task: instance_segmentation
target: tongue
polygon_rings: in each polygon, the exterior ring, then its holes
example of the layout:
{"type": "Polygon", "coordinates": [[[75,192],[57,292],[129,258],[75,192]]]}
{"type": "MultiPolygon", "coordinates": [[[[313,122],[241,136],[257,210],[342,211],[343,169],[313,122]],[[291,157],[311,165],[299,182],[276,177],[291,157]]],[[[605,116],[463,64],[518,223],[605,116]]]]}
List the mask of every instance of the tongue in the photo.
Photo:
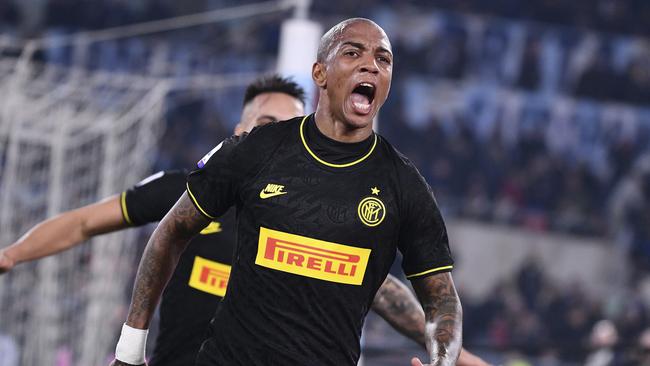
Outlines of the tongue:
{"type": "Polygon", "coordinates": [[[350,97],[354,111],[360,114],[368,114],[370,111],[370,102],[367,96],[357,93],[352,93],[350,97]]]}

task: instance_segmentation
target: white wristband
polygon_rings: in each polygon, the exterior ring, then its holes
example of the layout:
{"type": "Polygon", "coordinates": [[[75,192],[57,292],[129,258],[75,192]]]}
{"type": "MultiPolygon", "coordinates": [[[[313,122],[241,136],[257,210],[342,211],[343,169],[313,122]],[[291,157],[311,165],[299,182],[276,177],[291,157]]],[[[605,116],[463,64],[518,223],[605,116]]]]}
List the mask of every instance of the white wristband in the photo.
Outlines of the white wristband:
{"type": "Polygon", "coordinates": [[[146,340],[148,332],[148,329],[138,329],[130,327],[125,323],[122,328],[121,335],[116,347],[115,358],[120,361],[133,365],[140,365],[145,363],[145,356],[146,340]]]}

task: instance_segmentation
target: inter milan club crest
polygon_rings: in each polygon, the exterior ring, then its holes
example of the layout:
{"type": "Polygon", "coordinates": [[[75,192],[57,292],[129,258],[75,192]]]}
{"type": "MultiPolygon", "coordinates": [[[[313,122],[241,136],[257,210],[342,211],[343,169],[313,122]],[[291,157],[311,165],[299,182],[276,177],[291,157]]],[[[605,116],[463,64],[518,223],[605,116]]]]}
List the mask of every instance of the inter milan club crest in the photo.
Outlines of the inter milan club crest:
{"type": "MultiPolygon", "coordinates": [[[[361,221],[366,225],[372,227],[378,226],[384,220],[386,211],[385,207],[383,203],[378,197],[370,196],[362,199],[358,206],[358,215],[361,221]]],[[[380,190],[375,187],[372,187],[371,191],[373,195],[379,195],[380,190]]]]}

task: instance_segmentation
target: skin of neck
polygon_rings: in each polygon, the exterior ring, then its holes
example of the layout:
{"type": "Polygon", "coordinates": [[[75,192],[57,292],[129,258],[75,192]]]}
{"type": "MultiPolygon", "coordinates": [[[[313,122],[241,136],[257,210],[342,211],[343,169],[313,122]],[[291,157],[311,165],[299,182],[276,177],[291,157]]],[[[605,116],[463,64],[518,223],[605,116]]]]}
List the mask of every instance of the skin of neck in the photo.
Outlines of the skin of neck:
{"type": "Polygon", "coordinates": [[[327,90],[321,88],[319,102],[316,108],[315,117],[316,124],[319,131],[329,138],[336,141],[347,143],[353,143],[363,141],[373,134],[373,126],[371,122],[363,126],[356,126],[346,121],[344,118],[336,116],[332,111],[329,99],[327,95],[327,90]]]}

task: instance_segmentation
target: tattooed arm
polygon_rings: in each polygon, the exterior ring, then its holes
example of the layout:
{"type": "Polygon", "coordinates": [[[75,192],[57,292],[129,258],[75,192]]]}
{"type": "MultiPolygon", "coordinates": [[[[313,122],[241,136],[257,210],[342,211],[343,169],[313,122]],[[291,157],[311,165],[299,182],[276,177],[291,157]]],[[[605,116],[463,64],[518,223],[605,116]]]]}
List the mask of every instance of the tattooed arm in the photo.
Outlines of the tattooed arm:
{"type": "MultiPolygon", "coordinates": [[[[437,366],[455,365],[462,347],[462,308],[450,273],[443,273],[415,279],[411,282],[424,310],[426,320],[425,327],[425,342],[430,358],[430,365],[437,366]]],[[[411,362],[412,366],[419,366],[424,365],[415,357],[411,362]]]]}
{"type": "MultiPolygon", "coordinates": [[[[188,241],[208,224],[209,220],[202,215],[195,207],[185,192],[160,223],[152,235],[144,251],[137,273],[126,325],[138,329],[147,329],[156,306],[165,287],[175,268],[179,258],[186,246],[188,241]]],[[[117,360],[111,365],[129,365],[117,360]]]]}
{"type": "Polygon", "coordinates": [[[393,276],[389,274],[386,278],[376,294],[372,304],[372,309],[396,330],[405,336],[413,340],[422,346],[425,347],[424,334],[424,325],[425,321],[424,314],[420,305],[415,297],[405,284],[393,276]]]}
{"type": "Polygon", "coordinates": [[[150,320],[162,292],[173,272],[180,256],[187,245],[188,241],[207,225],[209,221],[195,207],[185,192],[160,223],[152,235],[144,251],[137,273],[127,320],[127,325],[140,329],[148,328],[150,320]]]}
{"type": "MultiPolygon", "coordinates": [[[[407,286],[395,277],[389,274],[378,291],[375,297],[371,308],[386,321],[396,330],[405,336],[425,347],[424,327],[425,323],[425,317],[421,306],[413,294],[407,286]]],[[[456,366],[488,366],[489,364],[477,356],[462,348],[456,366]]]]}

